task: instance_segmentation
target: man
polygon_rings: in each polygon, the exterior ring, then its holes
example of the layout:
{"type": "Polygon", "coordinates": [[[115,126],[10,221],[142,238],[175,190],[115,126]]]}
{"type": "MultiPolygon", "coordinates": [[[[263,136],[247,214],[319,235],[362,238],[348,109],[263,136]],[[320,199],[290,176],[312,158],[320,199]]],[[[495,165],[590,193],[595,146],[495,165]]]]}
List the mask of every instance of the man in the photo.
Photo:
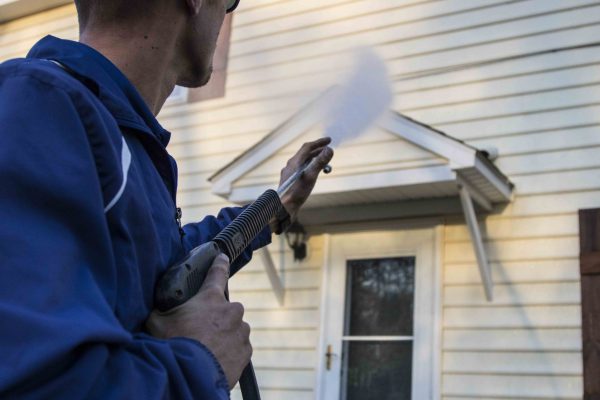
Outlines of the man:
{"type": "MultiPolygon", "coordinates": [[[[219,216],[181,227],[175,199],[177,177],[175,163],[165,150],[170,135],[155,118],[175,84],[196,88],[209,81],[216,40],[225,14],[237,5],[237,1],[215,0],[75,0],[80,21],[80,43],[46,37],[36,44],[25,59],[12,60],[0,65],[0,322],[0,398],[69,399],[73,398],[134,399],[174,398],[226,399],[250,358],[249,327],[243,320],[243,306],[226,302],[223,292],[227,278],[250,259],[252,251],[269,243],[271,232],[267,227],[230,268],[226,257],[217,257],[199,294],[173,312],[162,314],[152,312],[154,285],[164,271],[194,247],[211,239],[241,211],[234,208],[222,210],[219,216]]],[[[308,159],[317,158],[316,164],[282,201],[290,215],[295,215],[313,188],[319,171],[333,157],[328,138],[304,145],[281,172],[283,180],[308,159]]]]}

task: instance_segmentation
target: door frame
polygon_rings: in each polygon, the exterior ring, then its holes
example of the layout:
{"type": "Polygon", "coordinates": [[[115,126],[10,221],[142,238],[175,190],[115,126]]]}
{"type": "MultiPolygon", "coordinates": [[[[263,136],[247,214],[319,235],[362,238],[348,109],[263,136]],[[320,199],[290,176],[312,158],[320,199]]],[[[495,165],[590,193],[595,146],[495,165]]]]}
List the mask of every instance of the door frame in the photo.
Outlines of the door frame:
{"type": "MultiPolygon", "coordinates": [[[[428,286],[433,292],[431,298],[431,304],[428,305],[431,313],[429,321],[431,331],[428,340],[431,347],[431,359],[430,372],[426,381],[429,386],[430,399],[436,400],[440,398],[441,387],[442,329],[442,291],[443,287],[442,264],[443,235],[444,231],[442,224],[434,226],[430,224],[416,225],[412,224],[404,227],[393,227],[382,225],[370,225],[364,225],[364,229],[356,229],[356,227],[350,231],[336,232],[335,235],[344,235],[368,232],[382,232],[397,233],[410,232],[415,234],[419,233],[421,238],[429,239],[431,246],[431,269],[428,274],[432,281],[428,286]]],[[[328,307],[328,295],[327,290],[331,272],[329,267],[332,262],[332,234],[324,234],[324,251],[321,286],[319,333],[319,341],[317,349],[316,365],[315,399],[320,400],[325,400],[325,381],[326,377],[325,360],[325,353],[328,345],[326,327],[328,307]]]]}

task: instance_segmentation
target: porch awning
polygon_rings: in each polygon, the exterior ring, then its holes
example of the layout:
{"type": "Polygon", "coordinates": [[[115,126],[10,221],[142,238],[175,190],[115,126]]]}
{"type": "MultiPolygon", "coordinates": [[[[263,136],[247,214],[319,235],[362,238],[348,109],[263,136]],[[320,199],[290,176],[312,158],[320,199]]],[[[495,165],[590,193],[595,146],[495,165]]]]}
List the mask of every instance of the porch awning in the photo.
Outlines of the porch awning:
{"type": "MultiPolygon", "coordinates": [[[[391,110],[362,136],[335,149],[336,154],[332,163],[333,171],[330,175],[322,175],[298,218],[302,224],[323,231],[323,227],[334,224],[393,218],[414,218],[463,214],[468,225],[488,300],[492,298],[491,276],[475,212],[483,215],[492,211],[496,205],[510,202],[513,186],[508,179],[491,161],[488,152],[474,148],[431,127],[391,110]]],[[[297,113],[255,145],[210,177],[214,193],[238,204],[246,204],[258,197],[265,189],[277,187],[280,169],[302,143],[319,137],[323,130],[321,125],[324,99],[319,98],[297,113]]]]}

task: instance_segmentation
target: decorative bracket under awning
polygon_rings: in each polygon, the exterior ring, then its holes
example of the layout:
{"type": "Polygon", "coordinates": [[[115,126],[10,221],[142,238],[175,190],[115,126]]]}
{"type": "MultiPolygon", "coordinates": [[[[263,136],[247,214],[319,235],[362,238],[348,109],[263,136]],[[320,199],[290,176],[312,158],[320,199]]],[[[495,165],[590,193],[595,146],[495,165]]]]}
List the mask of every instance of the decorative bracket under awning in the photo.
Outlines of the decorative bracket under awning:
{"type": "MultiPolygon", "coordinates": [[[[359,138],[342,144],[337,150],[333,163],[334,172],[321,177],[299,216],[300,221],[311,232],[326,232],[335,225],[391,219],[409,219],[463,215],[469,232],[487,300],[493,301],[492,275],[477,217],[493,212],[497,205],[507,204],[511,200],[513,185],[493,163],[488,154],[429,126],[390,110],[375,126],[359,138]]],[[[294,115],[256,144],[212,176],[213,193],[239,204],[246,204],[254,200],[267,188],[277,186],[280,168],[302,143],[321,136],[324,105],[327,101],[327,94],[317,99],[294,115]]],[[[283,302],[284,288],[271,259],[264,253],[263,260],[276,295],[283,302]]]]}
{"type": "Polygon", "coordinates": [[[261,258],[275,296],[280,306],[284,306],[285,291],[285,287],[281,278],[277,271],[275,264],[267,247],[264,247],[259,250],[261,258]]]}
{"type": "Polygon", "coordinates": [[[472,193],[469,189],[468,185],[464,183],[459,183],[458,188],[463,211],[478,264],[480,274],[484,288],[486,298],[489,302],[493,300],[493,283],[489,261],[487,257],[475,211],[472,199],[472,193]]]}

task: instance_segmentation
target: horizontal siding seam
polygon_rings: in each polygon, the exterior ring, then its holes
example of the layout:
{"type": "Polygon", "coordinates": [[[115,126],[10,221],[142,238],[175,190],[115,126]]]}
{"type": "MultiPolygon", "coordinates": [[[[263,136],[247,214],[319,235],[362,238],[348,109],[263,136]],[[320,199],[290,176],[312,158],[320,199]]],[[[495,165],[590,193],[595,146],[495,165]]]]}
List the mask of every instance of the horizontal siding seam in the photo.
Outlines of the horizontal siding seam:
{"type": "Polygon", "coordinates": [[[463,105],[488,101],[505,99],[516,98],[525,96],[541,94],[573,89],[584,88],[590,88],[600,85],[600,81],[592,81],[585,83],[561,86],[529,91],[516,92],[507,94],[492,96],[474,98],[453,102],[438,103],[429,105],[410,108],[404,108],[401,112],[409,112],[446,107],[453,106],[463,105]]]}
{"type": "MultiPolygon", "coordinates": [[[[511,0],[502,2],[459,10],[429,16],[415,19],[402,21],[391,24],[381,25],[374,29],[358,30],[350,34],[336,35],[330,35],[323,39],[317,39],[302,43],[302,44],[319,42],[331,38],[335,38],[353,35],[371,31],[382,30],[398,26],[406,25],[436,19],[492,8],[520,2],[525,0],[511,0]]],[[[399,10],[429,3],[433,3],[440,0],[426,0],[405,4],[400,6],[396,5],[389,8],[360,14],[356,14],[350,17],[345,17],[309,25],[305,25],[294,28],[277,31],[277,33],[287,33],[322,26],[331,25],[339,22],[346,21],[366,16],[386,13],[392,10],[399,10]]],[[[241,40],[234,41],[235,44],[242,43],[246,41],[259,39],[263,37],[268,37],[274,33],[268,33],[245,38],[241,40]]],[[[264,49],[263,51],[269,51],[281,48],[281,46],[264,49]]],[[[334,7],[345,6],[345,2],[340,4],[335,4],[334,7]]],[[[244,53],[237,56],[246,55],[250,53],[244,53]]]]}
{"type": "Polygon", "coordinates": [[[466,139],[467,142],[478,141],[476,140],[498,139],[516,137],[523,136],[531,134],[536,134],[552,132],[568,130],[572,130],[590,128],[600,126],[600,122],[596,122],[592,123],[569,125],[562,125],[550,128],[530,130],[519,131],[507,133],[502,133],[486,136],[477,136],[466,139]]]}
{"type": "MultiPolygon", "coordinates": [[[[600,169],[600,164],[595,165],[582,167],[577,167],[554,169],[542,170],[510,174],[509,176],[512,177],[541,176],[544,175],[551,175],[559,173],[571,172],[575,172],[594,171],[600,169]]],[[[598,148],[600,149],[600,145],[594,146],[581,147],[581,149],[586,149],[586,150],[598,148]]],[[[570,149],[565,149],[566,151],[570,149]]]]}
{"type": "MultiPolygon", "coordinates": [[[[279,20],[290,16],[295,16],[304,14],[316,11],[339,6],[339,3],[335,3],[328,6],[324,6],[320,5],[314,8],[304,10],[301,12],[295,12],[287,14],[279,15],[272,17],[259,20],[255,20],[247,23],[234,24],[234,28],[242,27],[246,27],[252,25],[260,24],[271,21],[275,20],[279,20]]],[[[240,11],[247,12],[252,11],[257,8],[261,7],[274,6],[272,5],[279,6],[281,5],[278,3],[272,3],[274,4],[262,5],[258,7],[246,8],[241,7],[236,13],[240,13],[240,11]]],[[[364,1],[362,0],[346,0],[343,4],[349,4],[364,1]]],[[[424,3],[439,0],[421,0],[416,3],[424,3]]]]}
{"type": "MultiPolygon", "coordinates": [[[[538,236],[534,235],[530,236],[508,236],[504,237],[490,236],[484,238],[484,244],[497,244],[500,242],[521,242],[529,240],[559,239],[561,238],[570,239],[576,239],[580,236],[576,234],[564,234],[552,235],[550,232],[548,235],[538,236]]],[[[471,239],[450,239],[443,242],[446,244],[463,244],[472,243],[471,239]]]]}
{"type": "MultiPolygon", "coordinates": [[[[516,73],[505,75],[499,75],[481,79],[462,80],[464,81],[457,80],[446,84],[437,84],[433,86],[425,86],[414,89],[406,90],[400,90],[396,92],[398,95],[419,93],[469,85],[486,83],[517,78],[536,76],[554,72],[565,71],[600,65],[600,62],[595,61],[590,63],[575,64],[564,66],[531,71],[516,73]]],[[[394,82],[402,82],[402,78],[391,79],[394,82]]],[[[427,79],[428,77],[417,78],[416,79],[427,79]]]]}
{"type": "MultiPolygon", "coordinates": [[[[557,261],[571,261],[579,258],[574,256],[572,257],[542,257],[522,258],[506,260],[504,259],[488,259],[489,263],[494,264],[501,264],[505,262],[516,263],[521,263],[528,262],[526,263],[534,262],[557,261]]],[[[459,261],[444,261],[444,266],[451,266],[456,265],[463,266],[466,264],[471,265],[475,263],[475,260],[469,261],[461,260],[459,261]]]]}
{"type": "MultiPolygon", "coordinates": [[[[555,281],[550,281],[546,282],[542,281],[535,281],[523,283],[515,282],[494,282],[494,288],[502,287],[509,288],[516,286],[526,286],[545,285],[554,284],[552,285],[561,284],[568,284],[579,283],[579,280],[570,279],[566,279],[559,282],[555,281]]],[[[454,287],[452,288],[463,287],[468,288],[477,287],[481,287],[481,283],[472,283],[450,284],[446,284],[443,286],[454,287]]]]}
{"type": "MultiPolygon", "coordinates": [[[[514,280],[498,281],[494,281],[494,286],[504,285],[511,286],[517,285],[536,284],[544,284],[569,283],[579,283],[579,280],[565,280],[561,279],[553,280],[547,280],[543,279],[531,278],[531,280],[519,279],[513,279],[514,280]]],[[[481,286],[480,282],[471,284],[459,283],[444,283],[443,286],[445,288],[453,288],[465,286],[481,286]]],[[[477,266],[473,266],[473,269],[477,268],[477,266]]]]}
{"type": "MultiPolygon", "coordinates": [[[[572,25],[565,27],[546,30],[521,35],[509,36],[502,38],[462,45],[447,47],[441,49],[431,50],[407,54],[390,58],[385,60],[389,62],[403,60],[435,54],[443,53],[452,51],[461,50],[509,41],[521,39],[572,30],[576,30],[599,25],[599,22],[593,22],[576,25],[572,25]]],[[[281,67],[287,64],[292,64],[300,61],[315,60],[328,56],[339,54],[343,54],[346,50],[340,50],[297,58],[289,58],[283,61],[278,61],[246,68],[234,69],[230,69],[227,73],[231,76],[244,73],[250,73],[256,70],[263,70],[268,67],[281,67]]],[[[392,42],[378,43],[381,44],[394,44],[393,40],[392,42]]],[[[314,72],[307,75],[314,75],[314,72]]]]}
{"type": "Polygon", "coordinates": [[[544,192],[539,192],[528,194],[519,194],[516,196],[520,198],[539,197],[541,196],[546,197],[554,195],[569,194],[586,193],[597,192],[600,188],[600,187],[596,188],[585,188],[577,189],[548,191],[544,192]]]}
{"type": "MultiPolygon", "coordinates": [[[[182,116],[186,116],[193,112],[207,112],[213,110],[220,110],[224,107],[234,107],[251,103],[258,103],[271,100],[284,99],[288,99],[298,95],[298,91],[294,90],[276,95],[263,95],[262,91],[257,92],[257,97],[249,97],[241,101],[235,101],[233,97],[225,98],[226,104],[218,104],[212,105],[208,103],[185,104],[184,106],[166,106],[160,116],[161,120],[168,119],[173,119],[182,116]]],[[[548,73],[568,70],[600,65],[600,62],[593,62],[589,63],[577,64],[553,68],[499,76],[478,80],[455,81],[449,84],[424,87],[416,89],[403,91],[399,90],[395,92],[398,95],[416,93],[463,86],[473,84],[490,82],[500,80],[505,80],[548,73]]],[[[216,136],[203,139],[207,141],[212,140],[217,141],[221,140],[221,136],[216,136]]],[[[189,141],[176,142],[176,145],[183,144],[189,141]]],[[[397,82],[401,82],[401,79],[392,79],[397,82]]]]}
{"type": "MultiPolygon", "coordinates": [[[[439,127],[472,122],[501,119],[531,115],[548,113],[586,108],[599,106],[600,102],[587,102],[567,106],[544,108],[514,113],[499,114],[473,118],[455,120],[437,121],[430,122],[430,125],[439,127]]],[[[214,122],[209,124],[195,123],[177,127],[174,131],[205,126],[210,127],[214,122]]],[[[489,139],[495,137],[506,137],[510,134],[498,134],[500,135],[468,138],[467,141],[472,141],[480,139],[489,139]]],[[[242,117],[227,121],[228,123],[237,120],[241,121],[256,118],[256,115],[251,117],[242,117]]],[[[238,154],[240,151],[224,151],[214,155],[238,154]]],[[[192,156],[178,157],[178,160],[184,161],[190,159],[196,159],[197,157],[192,156]]],[[[236,134],[227,135],[227,137],[246,136],[248,133],[236,134]]],[[[273,112],[261,114],[257,116],[265,116],[274,117],[273,112]]],[[[544,132],[544,130],[535,130],[530,133],[539,133],[544,132]]],[[[518,133],[511,133],[510,136],[518,136],[524,132],[518,133]]],[[[598,124],[586,124],[586,127],[595,126],[598,124]]],[[[284,112],[275,111],[276,115],[279,113],[283,116],[284,112]]],[[[286,109],[292,109],[286,106],[286,109]]],[[[256,131],[259,133],[264,131],[256,131]]]]}
{"type": "Polygon", "coordinates": [[[520,372],[516,373],[506,372],[487,372],[467,371],[463,372],[455,371],[444,371],[444,375],[455,375],[478,376],[507,376],[530,377],[580,377],[583,375],[579,373],[546,373],[520,372]]]}
{"type": "MultiPolygon", "coordinates": [[[[63,17],[59,19],[48,19],[48,23],[54,25],[58,24],[60,27],[57,29],[51,29],[55,32],[65,31],[74,29],[78,29],[78,25],[75,11],[74,9],[72,14],[63,17]]],[[[10,41],[7,41],[0,44],[0,48],[16,46],[28,41],[37,41],[39,38],[39,34],[41,26],[37,25],[30,35],[18,37],[10,41]]],[[[8,33],[14,34],[14,33],[20,31],[25,31],[33,27],[29,26],[8,33]]],[[[0,34],[4,35],[8,32],[4,31],[2,24],[0,24],[0,34]]],[[[58,8],[65,8],[62,6],[58,8]]]]}
{"type": "Polygon", "coordinates": [[[75,8],[73,4],[68,4],[49,9],[40,13],[29,15],[0,24],[0,33],[4,34],[39,26],[40,24],[39,20],[41,15],[45,16],[44,20],[49,21],[53,21],[54,14],[58,14],[60,19],[68,15],[74,15],[75,8]],[[52,15],[48,16],[44,14],[51,13],[52,15]]]}
{"type": "Polygon", "coordinates": [[[443,310],[462,309],[487,309],[510,308],[519,309],[537,307],[546,307],[550,308],[554,307],[575,306],[580,306],[582,302],[572,302],[550,303],[519,303],[515,302],[511,303],[504,303],[498,304],[491,302],[493,303],[477,304],[457,304],[443,305],[443,310]]]}
{"type": "Polygon", "coordinates": [[[563,327],[553,326],[533,327],[529,326],[515,327],[503,327],[470,327],[464,328],[450,327],[446,327],[445,330],[452,331],[457,331],[457,330],[465,332],[466,331],[484,332],[492,330],[497,331],[503,331],[507,333],[507,334],[522,331],[530,332],[533,331],[537,332],[550,331],[573,331],[581,333],[581,327],[563,327]]]}
{"type": "MultiPolygon", "coordinates": [[[[550,219],[556,217],[576,217],[578,212],[572,211],[570,212],[560,212],[543,214],[521,215],[513,215],[493,214],[487,215],[485,220],[492,223],[499,222],[509,221],[513,220],[546,219],[546,218],[550,219]]],[[[445,221],[447,227],[454,228],[458,226],[466,226],[462,216],[454,216],[456,217],[449,216],[445,221]]],[[[480,224],[484,224],[481,221],[480,224]]]]}
{"type": "MultiPolygon", "coordinates": [[[[405,25],[409,25],[421,22],[444,18],[492,8],[500,7],[520,2],[524,0],[511,0],[509,1],[489,4],[471,8],[454,11],[406,21],[402,21],[361,30],[356,30],[351,33],[335,34],[329,35],[325,37],[288,45],[286,46],[277,46],[259,50],[263,53],[310,44],[345,37],[352,38],[350,37],[364,33],[384,30],[405,25]]],[[[475,24],[457,28],[425,34],[405,37],[379,43],[381,45],[387,45],[398,44],[403,42],[428,38],[473,30],[525,20],[537,18],[586,8],[597,7],[598,3],[592,2],[590,3],[577,6],[531,14],[488,22],[481,24],[475,24]]],[[[313,27],[330,25],[340,21],[344,21],[369,15],[382,14],[389,10],[379,10],[375,12],[342,19],[277,31],[277,34],[286,33],[302,30],[313,27]]],[[[272,33],[262,35],[258,35],[231,42],[236,45],[246,41],[259,39],[262,37],[269,37],[274,34],[272,33]]],[[[249,55],[256,54],[256,51],[252,52],[236,54],[232,59],[241,58],[249,55]]],[[[327,54],[325,52],[320,54],[309,56],[312,58],[327,54]]]]}
{"type": "Polygon", "coordinates": [[[445,331],[494,331],[500,329],[505,329],[510,331],[521,330],[535,331],[548,330],[554,330],[577,329],[581,329],[581,325],[560,325],[551,326],[553,325],[535,326],[530,326],[524,325],[516,327],[508,327],[506,328],[490,326],[444,326],[443,329],[445,331]]]}
{"type": "Polygon", "coordinates": [[[494,120],[539,114],[550,113],[560,111],[570,110],[593,107],[600,105],[600,102],[587,102],[567,106],[543,108],[519,112],[493,115],[459,120],[453,120],[432,122],[431,125],[436,126],[443,126],[459,124],[473,122],[494,120]]]}
{"type": "MultiPolygon", "coordinates": [[[[523,59],[562,52],[571,51],[600,46],[600,42],[592,42],[558,48],[540,50],[527,53],[521,53],[514,55],[506,56],[493,59],[488,59],[462,64],[457,64],[433,68],[393,75],[392,76],[400,77],[404,80],[420,79],[425,77],[434,76],[461,71],[478,67],[488,66],[500,63],[504,63],[510,61],[515,61],[523,59]]],[[[327,70],[309,72],[286,77],[280,80],[307,77],[313,77],[318,73],[338,71],[333,69],[325,69],[327,70]]],[[[235,89],[247,87],[252,87],[258,84],[272,82],[272,80],[259,80],[248,83],[228,86],[229,89],[235,89]]]]}
{"type": "MultiPolygon", "coordinates": [[[[520,157],[532,155],[547,154],[558,154],[573,150],[581,150],[592,149],[600,147],[600,144],[592,144],[594,145],[580,146],[574,146],[570,147],[566,146],[562,148],[542,150],[537,150],[535,149],[527,151],[507,153],[503,153],[498,157],[503,159],[520,157]]],[[[592,126],[600,126],[600,124],[595,124],[592,126]]],[[[511,174],[511,176],[518,175],[519,174],[511,174]]]]}
{"type": "Polygon", "coordinates": [[[546,355],[550,353],[552,354],[556,353],[561,354],[569,354],[576,355],[581,353],[580,349],[564,350],[559,349],[557,350],[550,348],[542,350],[538,349],[533,350],[517,349],[505,348],[507,349],[488,349],[484,348],[478,349],[470,348],[466,349],[444,348],[443,347],[444,353],[451,353],[462,354],[469,353],[502,354],[508,353],[527,354],[537,354],[546,355]]]}

